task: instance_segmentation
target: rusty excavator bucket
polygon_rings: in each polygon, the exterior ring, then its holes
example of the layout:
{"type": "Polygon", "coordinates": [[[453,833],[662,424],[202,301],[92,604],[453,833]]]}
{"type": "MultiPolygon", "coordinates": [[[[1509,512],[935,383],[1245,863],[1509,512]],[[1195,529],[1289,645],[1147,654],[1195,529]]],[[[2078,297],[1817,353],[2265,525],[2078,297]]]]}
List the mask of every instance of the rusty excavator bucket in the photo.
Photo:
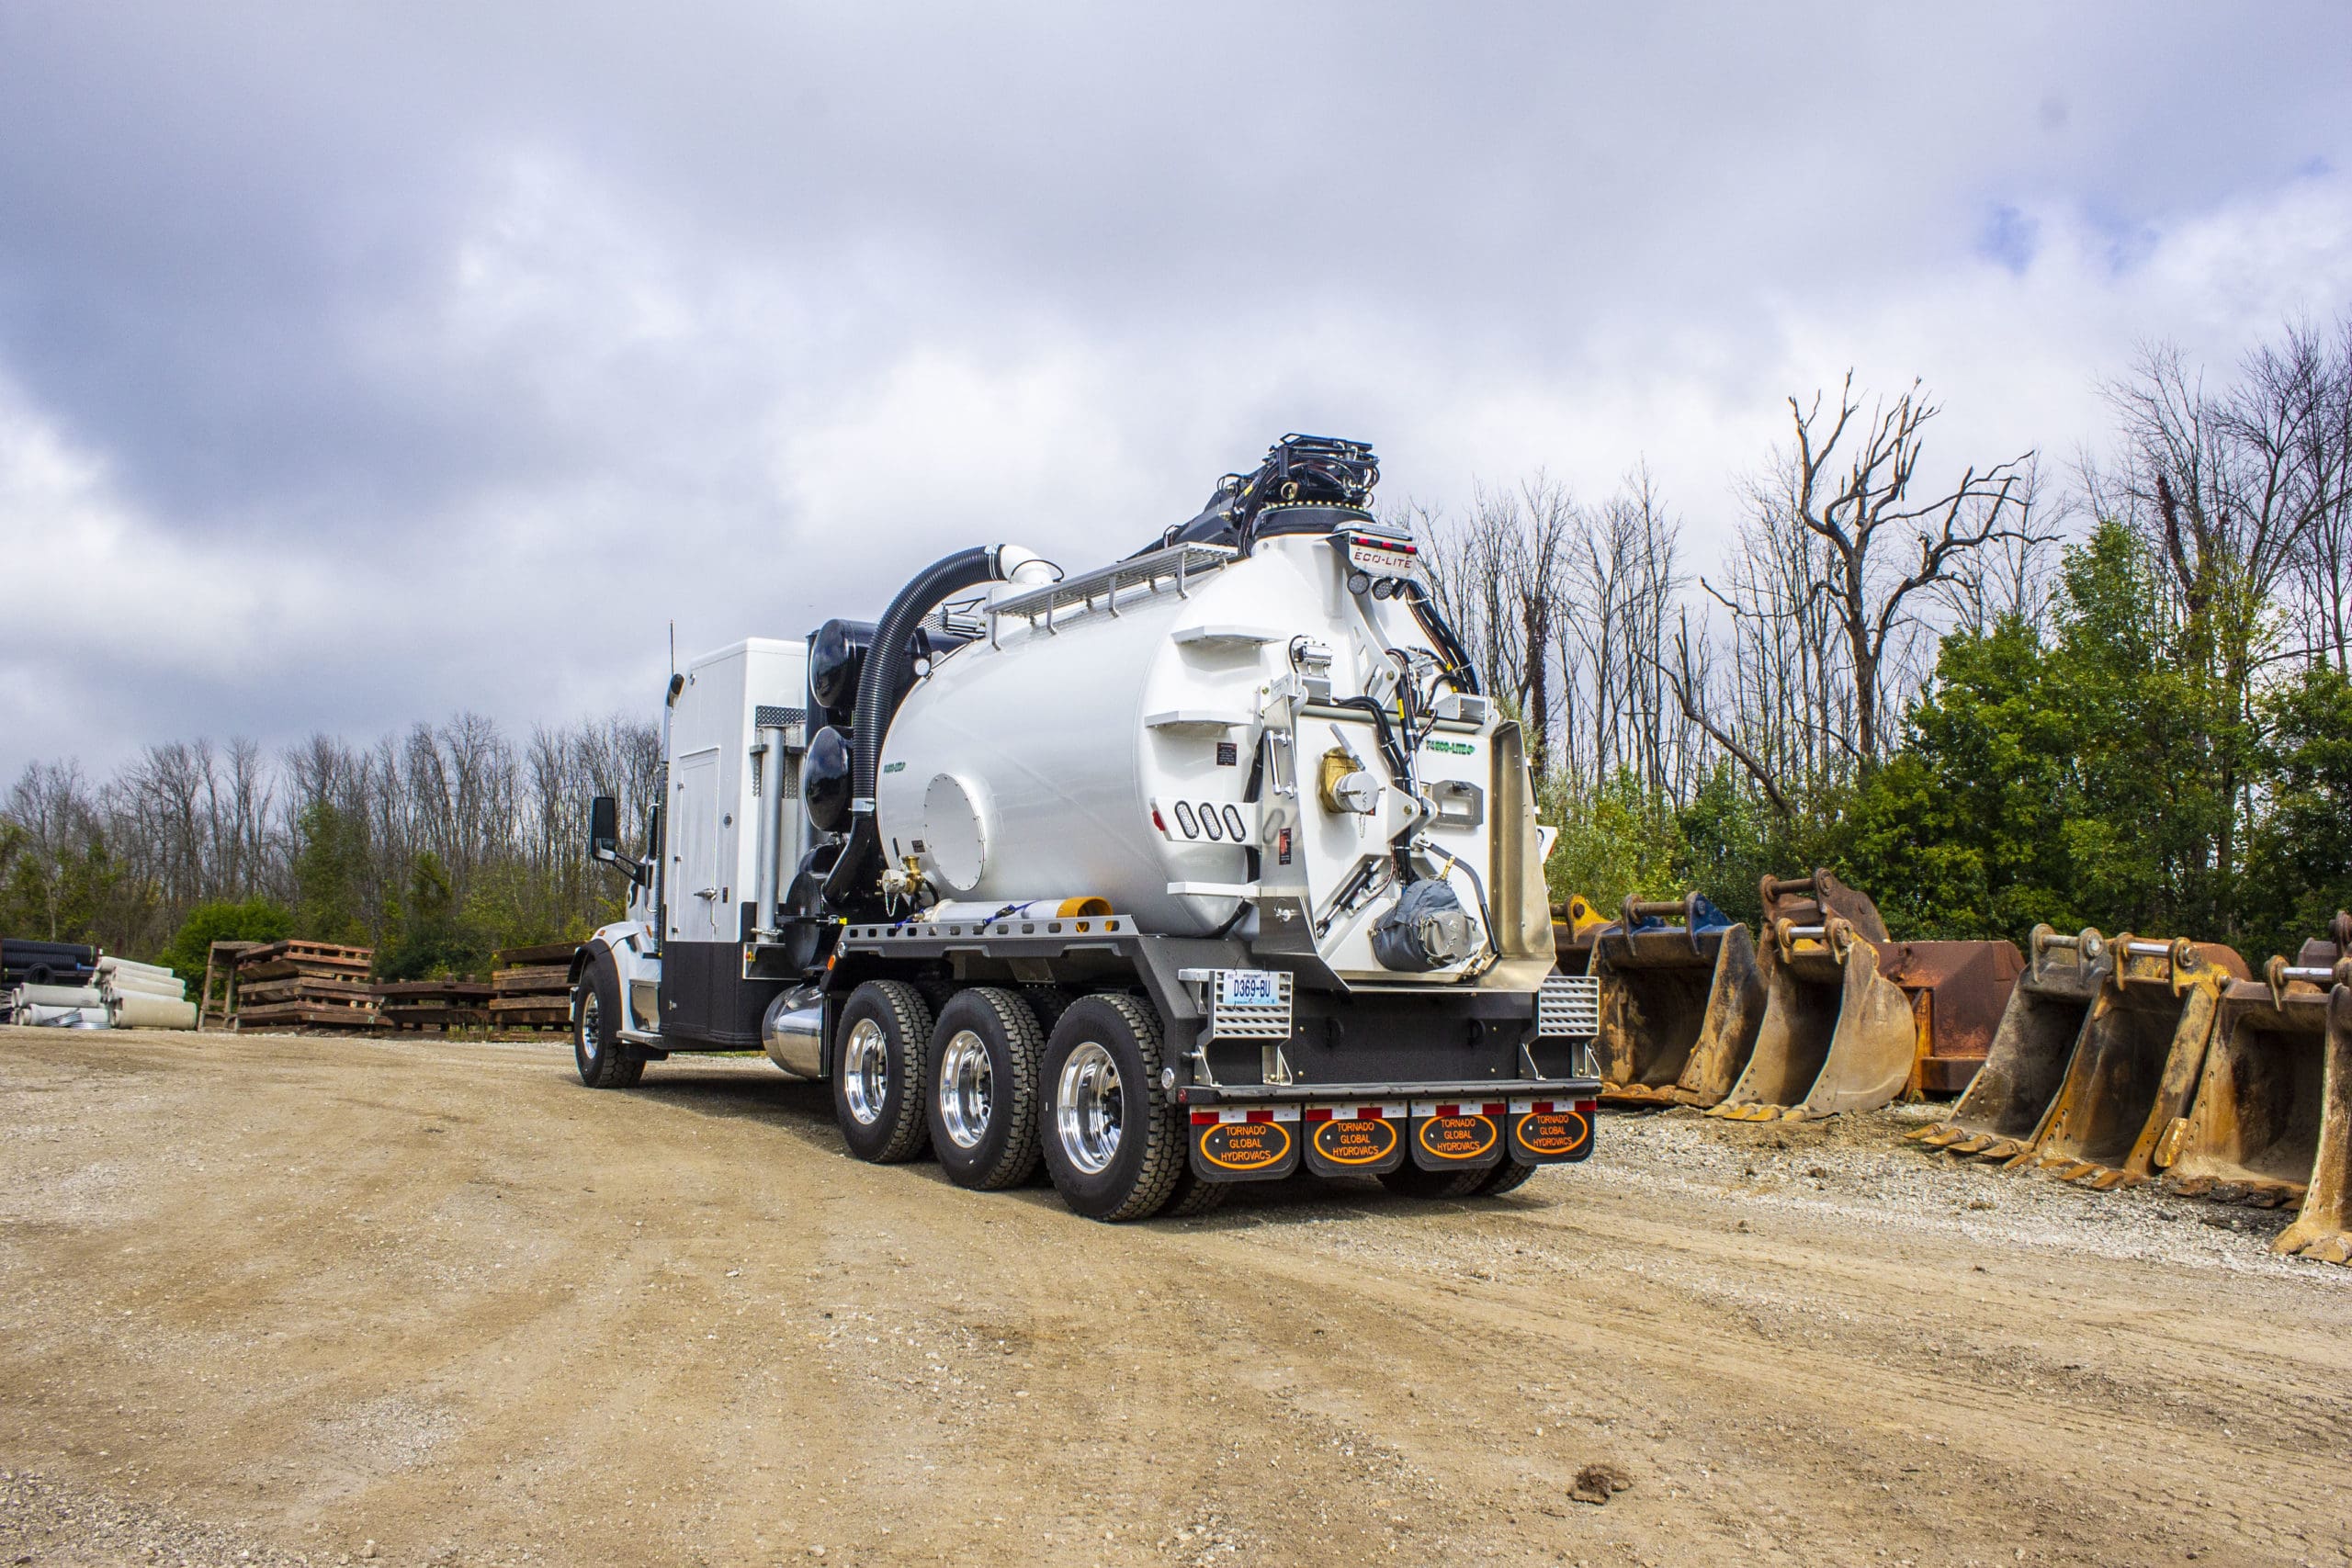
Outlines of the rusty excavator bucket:
{"type": "Polygon", "coordinates": [[[1911,1139],[1960,1156],[2004,1161],[2021,1154],[2031,1144],[2065,1078],[2078,1042],[2103,987],[2110,959],[2104,938],[2094,929],[2068,937],[2039,924],[2028,939],[2030,958],[2007,1000],[1984,1060],[1947,1120],[1908,1134],[1911,1139]]]}
{"type": "Polygon", "coordinates": [[[1766,1006],[1751,934],[1694,893],[1682,901],[1653,902],[1626,898],[1622,919],[1600,933],[1593,947],[1590,974],[1600,981],[1600,1014],[1595,1050],[1602,1080],[1601,1100],[1621,1104],[1713,1106],[1722,1100],[1746,1064],[1766,1006]]]}
{"type": "Polygon", "coordinates": [[[2306,942],[2294,964],[2274,957],[2260,979],[2229,986],[2189,1114],[2169,1126],[2159,1144],[2155,1161],[2169,1168],[2165,1185],[2172,1192],[2266,1207],[2302,1204],[2297,1223],[2277,1243],[2278,1250],[2343,1263],[2352,1259],[2352,918],[2339,914],[2328,938],[2306,942]]]}
{"type": "Polygon", "coordinates": [[[2008,1162],[2105,1190],[2144,1182],[2154,1177],[2157,1141],[2187,1109],[2202,1070],[2229,982],[2248,978],[2246,967],[2235,951],[2222,944],[2142,940],[2128,933],[2109,940],[2105,977],[2054,1099],[2028,1147],[2008,1162]]]}
{"type": "Polygon", "coordinates": [[[1902,1092],[1913,1073],[1917,1046],[1912,1003],[1881,971],[1881,953],[1892,945],[1872,901],[1818,869],[1806,878],[1764,878],[1761,887],[1766,930],[1758,964],[1767,1002],[1747,1062],[1724,1100],[1706,1114],[1746,1121],[1809,1120],[1885,1105],[1902,1092]]]}

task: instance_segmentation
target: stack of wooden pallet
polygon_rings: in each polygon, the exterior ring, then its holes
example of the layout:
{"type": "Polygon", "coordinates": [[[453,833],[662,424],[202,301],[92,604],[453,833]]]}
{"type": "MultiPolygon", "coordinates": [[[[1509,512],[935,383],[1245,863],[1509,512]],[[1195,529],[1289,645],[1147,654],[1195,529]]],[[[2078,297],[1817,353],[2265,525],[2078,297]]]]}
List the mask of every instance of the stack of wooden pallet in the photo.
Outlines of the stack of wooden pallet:
{"type": "Polygon", "coordinates": [[[492,1023],[496,1029],[569,1028],[571,998],[570,964],[578,947],[575,943],[566,942],[503,950],[495,953],[488,1006],[492,1023]]]}
{"type": "Polygon", "coordinates": [[[378,1024],[377,1001],[369,981],[372,949],[300,941],[283,941],[252,948],[237,955],[233,1029],[294,1025],[331,1028],[372,1029],[378,1024]]]}
{"type": "Polygon", "coordinates": [[[492,1021],[489,1006],[494,993],[492,985],[461,978],[451,980],[429,980],[384,983],[374,987],[380,1018],[387,1026],[406,1032],[485,1026],[492,1021]]]}

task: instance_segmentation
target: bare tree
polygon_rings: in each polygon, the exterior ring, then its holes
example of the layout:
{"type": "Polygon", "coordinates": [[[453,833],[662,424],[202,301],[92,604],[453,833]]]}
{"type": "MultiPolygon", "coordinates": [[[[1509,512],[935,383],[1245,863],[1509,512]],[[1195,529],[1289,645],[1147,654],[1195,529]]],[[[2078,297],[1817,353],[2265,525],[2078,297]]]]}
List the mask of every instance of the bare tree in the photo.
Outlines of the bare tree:
{"type": "Polygon", "coordinates": [[[1949,487],[1923,493],[1919,474],[1927,429],[1940,412],[1917,382],[1891,402],[1874,402],[1866,416],[1849,372],[1834,410],[1789,399],[1793,441],[1771,471],[1747,488],[1752,513],[1726,581],[1702,585],[1730,615],[1734,642],[1729,694],[1712,693],[1700,682],[1687,623],[1679,630],[1669,679],[1683,712],[1742,764],[1780,809],[1788,811],[1795,787],[1811,790],[1846,771],[1875,765],[1886,750],[1899,715],[1923,674],[1917,657],[1929,629],[1922,613],[1993,544],[2033,540],[2021,502],[2032,453],[1981,468],[1970,464],[1949,487]]]}

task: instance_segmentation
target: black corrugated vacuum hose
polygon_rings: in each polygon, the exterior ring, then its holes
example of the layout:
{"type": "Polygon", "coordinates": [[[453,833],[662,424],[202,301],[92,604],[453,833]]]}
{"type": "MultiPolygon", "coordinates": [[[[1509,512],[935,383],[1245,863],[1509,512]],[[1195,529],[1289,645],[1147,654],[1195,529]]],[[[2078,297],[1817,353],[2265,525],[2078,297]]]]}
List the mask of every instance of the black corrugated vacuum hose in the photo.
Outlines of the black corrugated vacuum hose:
{"type": "Polygon", "coordinates": [[[943,558],[911,580],[894,600],[879,622],[861,674],[853,730],[853,818],[848,840],[823,885],[827,907],[842,912],[871,897],[882,869],[882,855],[874,807],[879,749],[889,722],[910,682],[915,633],[928,613],[950,597],[999,579],[999,547],[975,547],[943,558]]]}

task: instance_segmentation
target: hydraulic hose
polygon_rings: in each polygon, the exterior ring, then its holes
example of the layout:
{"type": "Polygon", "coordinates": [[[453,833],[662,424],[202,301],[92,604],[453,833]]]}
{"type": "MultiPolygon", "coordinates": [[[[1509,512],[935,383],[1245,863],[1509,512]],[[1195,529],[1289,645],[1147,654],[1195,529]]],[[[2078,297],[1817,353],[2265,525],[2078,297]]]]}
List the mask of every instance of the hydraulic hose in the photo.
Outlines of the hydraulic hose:
{"type": "Polygon", "coordinates": [[[881,850],[874,807],[880,748],[891,718],[911,682],[915,635],[927,614],[951,596],[994,582],[1041,561],[1028,551],[1002,545],[970,547],[941,559],[919,574],[901,590],[879,621],[861,673],[852,739],[853,817],[847,843],[826,878],[823,892],[827,907],[842,911],[856,902],[880,873],[881,850]]]}

